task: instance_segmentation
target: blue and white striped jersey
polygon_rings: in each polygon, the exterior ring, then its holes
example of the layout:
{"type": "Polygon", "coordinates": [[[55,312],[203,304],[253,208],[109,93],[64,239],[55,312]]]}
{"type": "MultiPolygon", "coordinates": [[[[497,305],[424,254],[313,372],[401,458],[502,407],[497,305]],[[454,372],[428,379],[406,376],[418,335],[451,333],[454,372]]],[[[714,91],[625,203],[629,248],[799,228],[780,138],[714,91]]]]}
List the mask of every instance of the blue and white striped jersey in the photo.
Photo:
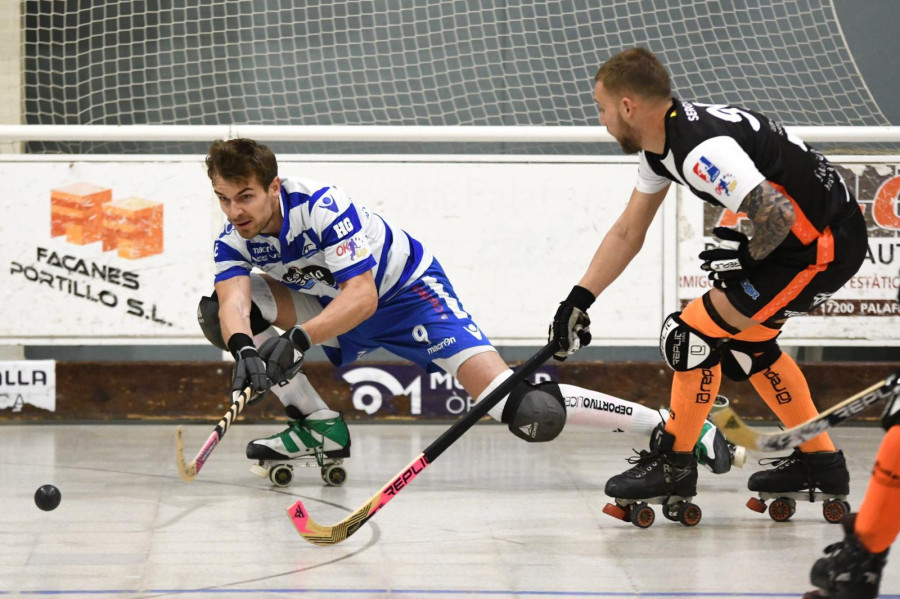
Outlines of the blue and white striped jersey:
{"type": "Polygon", "coordinates": [[[316,296],[334,298],[339,292],[338,284],[372,269],[380,301],[388,299],[421,276],[431,263],[433,256],[422,244],[381,217],[356,204],[341,189],[307,179],[281,178],[281,209],[285,219],[278,237],[262,234],[250,239],[243,239],[228,223],[214,243],[215,282],[248,274],[254,268],[260,269],[292,289],[316,296]]]}

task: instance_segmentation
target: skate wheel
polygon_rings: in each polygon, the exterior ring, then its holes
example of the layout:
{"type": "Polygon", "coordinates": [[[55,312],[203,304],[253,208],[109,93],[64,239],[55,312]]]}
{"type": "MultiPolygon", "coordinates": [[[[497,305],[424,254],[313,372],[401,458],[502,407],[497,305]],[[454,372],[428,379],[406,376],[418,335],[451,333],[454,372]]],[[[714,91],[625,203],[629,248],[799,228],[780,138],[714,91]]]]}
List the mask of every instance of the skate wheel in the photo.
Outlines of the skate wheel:
{"type": "Polygon", "coordinates": [[[752,497],[747,501],[746,506],[750,509],[757,512],[762,513],[766,512],[766,505],[764,501],[756,497],[752,497]]]}
{"type": "Polygon", "coordinates": [[[775,522],[784,522],[789,520],[795,512],[795,507],[789,498],[777,498],[770,503],[768,510],[769,515],[775,522]]]}
{"type": "Polygon", "coordinates": [[[645,503],[638,503],[633,506],[631,512],[630,517],[631,523],[640,528],[648,528],[655,522],[655,513],[652,507],[645,503]]]}
{"type": "Polygon", "coordinates": [[[702,520],[702,510],[696,504],[685,502],[679,507],[677,517],[679,522],[684,525],[689,527],[696,526],[702,520]]]}
{"type": "Polygon", "coordinates": [[[283,464],[281,464],[271,468],[268,476],[272,484],[278,487],[286,487],[291,484],[293,477],[293,470],[291,466],[283,464]]]}
{"type": "Polygon", "coordinates": [[[745,447],[741,446],[734,446],[734,449],[732,457],[732,465],[736,467],[742,467],[746,462],[747,456],[747,452],[745,447]]]}
{"type": "Polygon", "coordinates": [[[826,521],[833,524],[839,524],[844,515],[850,511],[849,505],[847,502],[837,499],[831,499],[823,503],[823,515],[826,521]]]}
{"type": "Polygon", "coordinates": [[[344,468],[333,463],[332,465],[326,466],[321,469],[321,475],[324,482],[330,486],[338,487],[343,485],[347,478],[347,474],[344,468]]]}
{"type": "Polygon", "coordinates": [[[611,503],[607,503],[602,509],[603,513],[613,517],[624,521],[628,521],[626,510],[619,506],[615,504],[611,503]]]}
{"type": "Polygon", "coordinates": [[[252,474],[261,478],[268,478],[269,470],[259,464],[252,464],[249,470],[252,474]]]}
{"type": "Polygon", "coordinates": [[[725,396],[721,395],[717,395],[714,401],[712,408],[713,411],[717,411],[729,406],[730,402],[725,396]]]}

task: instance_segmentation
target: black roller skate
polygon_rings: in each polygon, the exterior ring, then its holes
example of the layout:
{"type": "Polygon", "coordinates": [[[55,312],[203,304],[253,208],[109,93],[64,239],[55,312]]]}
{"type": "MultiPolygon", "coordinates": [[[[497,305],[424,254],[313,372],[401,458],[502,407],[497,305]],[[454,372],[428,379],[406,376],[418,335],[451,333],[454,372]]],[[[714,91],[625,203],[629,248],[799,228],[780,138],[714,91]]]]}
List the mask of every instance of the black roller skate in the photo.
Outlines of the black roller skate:
{"type": "Polygon", "coordinates": [[[839,523],[844,515],[850,511],[850,505],[846,500],[849,493],[849,474],[842,451],[806,453],[795,450],[790,456],[761,459],[760,465],[773,465],[772,469],[753,474],[748,481],[749,490],[757,492],[759,496],[748,500],[747,507],[760,513],[765,512],[769,500],[768,513],[773,520],[780,522],[788,521],[795,513],[797,500],[810,502],[823,501],[823,517],[830,523],[839,523]]]}
{"type": "MultiPolygon", "coordinates": [[[[707,419],[703,424],[698,440],[694,448],[694,453],[699,464],[716,474],[723,474],[729,472],[733,466],[742,467],[746,461],[746,448],[729,442],[711,420],[707,419]]],[[[716,399],[712,410],[721,409],[729,405],[729,400],[720,394],[716,399]]],[[[659,427],[664,427],[670,413],[668,409],[657,410],[664,421],[659,427]]],[[[651,450],[656,449],[651,442],[651,450]]]]}
{"type": "Polygon", "coordinates": [[[622,473],[609,479],[604,492],[615,499],[615,503],[609,503],[603,509],[604,513],[631,523],[641,528],[646,528],[652,525],[655,519],[655,512],[649,504],[661,504],[664,516],[668,519],[680,522],[686,526],[694,526],[700,522],[702,515],[701,508],[690,502],[696,494],[696,485],[698,477],[696,459],[693,452],[678,453],[672,450],[675,437],[660,427],[653,432],[650,449],[628,459],[634,466],[622,473]]]}
{"type": "Polygon", "coordinates": [[[841,521],[845,534],[844,541],[828,545],[824,551],[827,556],[817,560],[812,567],[810,578],[812,584],[820,588],[804,594],[804,599],[875,599],[878,595],[882,571],[886,563],[888,551],[876,554],[871,553],[863,546],[854,532],[856,514],[847,514],[841,521]]]}
{"type": "Polygon", "coordinates": [[[292,483],[294,466],[305,466],[318,467],[323,481],[330,486],[342,486],[348,476],[342,465],[343,459],[350,457],[350,435],[342,414],[328,410],[319,410],[301,420],[290,421],[287,430],[267,438],[252,441],[247,445],[246,457],[258,462],[250,467],[251,473],[269,480],[274,486],[285,487],[292,483]]]}

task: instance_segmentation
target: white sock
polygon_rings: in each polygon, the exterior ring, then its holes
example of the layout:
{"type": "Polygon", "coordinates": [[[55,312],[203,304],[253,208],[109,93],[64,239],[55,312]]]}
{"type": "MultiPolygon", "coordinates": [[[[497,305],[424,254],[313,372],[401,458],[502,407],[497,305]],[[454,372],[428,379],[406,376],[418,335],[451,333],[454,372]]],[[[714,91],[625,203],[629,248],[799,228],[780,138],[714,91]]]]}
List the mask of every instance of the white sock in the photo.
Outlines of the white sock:
{"type": "Polygon", "coordinates": [[[658,411],[639,404],[602,393],[560,383],[559,387],[567,406],[567,426],[577,426],[608,430],[615,432],[628,432],[648,435],[663,420],[658,411]]]}
{"type": "Polygon", "coordinates": [[[272,387],[271,390],[285,406],[291,405],[297,408],[303,416],[307,416],[319,410],[328,410],[328,407],[308,380],[304,373],[298,372],[286,385],[282,386],[277,385],[272,387]]]}
{"type": "MultiPolygon", "coordinates": [[[[328,410],[328,407],[303,373],[299,372],[284,386],[274,385],[271,390],[285,406],[291,405],[295,407],[305,416],[309,415],[319,410],[328,410]]],[[[278,335],[277,330],[271,326],[263,332],[253,336],[254,342],[258,348],[268,339],[278,335]]]]}
{"type": "MultiPolygon", "coordinates": [[[[476,399],[476,403],[481,401],[485,398],[495,389],[513,374],[512,370],[508,369],[495,377],[476,399]]],[[[488,411],[489,416],[500,423],[504,407],[508,397],[508,395],[488,411]]]]}

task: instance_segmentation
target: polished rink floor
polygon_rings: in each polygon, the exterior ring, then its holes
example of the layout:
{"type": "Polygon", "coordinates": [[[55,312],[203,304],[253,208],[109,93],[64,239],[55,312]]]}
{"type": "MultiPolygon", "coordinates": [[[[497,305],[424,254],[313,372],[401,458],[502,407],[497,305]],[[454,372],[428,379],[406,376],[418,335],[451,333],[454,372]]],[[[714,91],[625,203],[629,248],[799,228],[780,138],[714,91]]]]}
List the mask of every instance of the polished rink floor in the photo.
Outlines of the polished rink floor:
{"type": "MultiPolygon", "coordinates": [[[[502,426],[484,423],[473,428],[351,538],[333,547],[311,546],[295,532],[284,510],[300,497],[318,523],[334,524],[358,508],[445,429],[446,425],[352,425],[353,457],[345,462],[349,478],[342,488],[324,486],[317,469],[297,469],[293,485],[281,490],[250,474],[243,453],[247,440],[276,432],[280,427],[238,423],[231,429],[192,484],[182,482],[174,465],[174,425],[0,425],[0,595],[83,597],[377,597],[799,597],[808,588],[808,570],[825,545],[841,538],[839,527],[823,521],[820,505],[801,504],[791,522],[779,523],[746,508],[746,477],[760,467],[752,460],[743,468],[718,477],[702,469],[697,503],[703,510],[702,522],[692,529],[664,519],[657,508],[657,523],[645,530],[603,514],[605,479],[624,469],[632,447],[642,447],[646,440],[630,435],[568,431],[552,444],[528,445],[512,437],[502,426]],[[46,482],[60,487],[63,501],[56,511],[44,513],[33,504],[33,491],[46,482]]],[[[881,428],[843,426],[834,437],[847,454],[852,478],[851,505],[859,504],[882,432],[881,428]]],[[[212,424],[185,426],[185,452],[191,460],[211,431],[212,424]]],[[[900,557],[892,556],[882,586],[882,597],[900,597],[900,557]]]]}

